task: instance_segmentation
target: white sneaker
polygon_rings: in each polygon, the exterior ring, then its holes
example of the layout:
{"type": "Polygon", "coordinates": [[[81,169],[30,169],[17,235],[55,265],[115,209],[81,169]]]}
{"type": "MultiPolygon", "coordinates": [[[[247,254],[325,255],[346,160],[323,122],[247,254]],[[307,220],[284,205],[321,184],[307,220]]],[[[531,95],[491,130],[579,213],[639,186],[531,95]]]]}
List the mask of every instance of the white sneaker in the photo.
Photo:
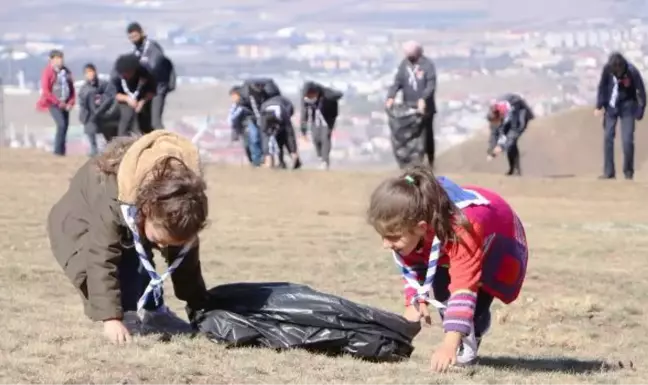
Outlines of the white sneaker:
{"type": "Polygon", "coordinates": [[[482,332],[480,337],[476,337],[474,328],[470,335],[463,337],[461,344],[457,352],[457,366],[469,366],[475,364],[478,358],[478,352],[483,336],[486,335],[491,325],[491,318],[490,313],[485,314],[482,322],[484,323],[482,332]]]}
{"type": "Polygon", "coordinates": [[[147,310],[141,310],[138,314],[143,327],[149,332],[183,333],[188,333],[192,331],[190,324],[186,321],[179,317],[165,305],[164,305],[153,311],[147,310]]]}
{"type": "Polygon", "coordinates": [[[321,161],[319,167],[320,170],[328,170],[329,168],[329,163],[325,161],[321,161]]]}

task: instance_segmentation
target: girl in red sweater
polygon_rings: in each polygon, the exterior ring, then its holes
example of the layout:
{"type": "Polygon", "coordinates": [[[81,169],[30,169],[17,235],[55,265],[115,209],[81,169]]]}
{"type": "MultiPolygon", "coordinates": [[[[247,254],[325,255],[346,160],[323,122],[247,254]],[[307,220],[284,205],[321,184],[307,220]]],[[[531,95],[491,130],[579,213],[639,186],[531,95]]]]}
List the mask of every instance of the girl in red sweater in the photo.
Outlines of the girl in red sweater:
{"type": "Polygon", "coordinates": [[[428,305],[436,307],[441,315],[445,336],[441,345],[433,355],[431,364],[434,370],[444,371],[453,365],[475,364],[481,339],[490,327],[491,320],[490,307],[494,297],[509,305],[518,297],[526,272],[528,252],[524,229],[518,217],[505,200],[497,194],[484,188],[473,186],[460,186],[444,177],[436,178],[430,169],[418,165],[397,177],[388,179],[381,183],[372,194],[368,215],[369,222],[382,237],[384,247],[392,250],[394,259],[401,269],[405,283],[406,309],[403,316],[413,322],[431,323],[428,305]]]}

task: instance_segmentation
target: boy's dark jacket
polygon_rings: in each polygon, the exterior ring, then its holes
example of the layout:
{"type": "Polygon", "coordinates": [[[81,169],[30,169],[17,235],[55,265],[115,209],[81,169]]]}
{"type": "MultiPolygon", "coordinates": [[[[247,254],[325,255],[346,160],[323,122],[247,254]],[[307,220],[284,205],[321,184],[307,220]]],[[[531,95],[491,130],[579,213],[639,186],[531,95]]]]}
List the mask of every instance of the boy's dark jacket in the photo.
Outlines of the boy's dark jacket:
{"type": "MultiPolygon", "coordinates": [[[[94,161],[90,160],[78,170],[72,179],[68,190],[52,209],[48,217],[48,231],[53,254],[69,279],[82,295],[86,315],[93,320],[121,319],[123,315],[120,286],[117,269],[121,258],[139,258],[133,249],[132,237],[121,215],[118,198],[118,183],[115,175],[106,175],[99,171],[94,161]]],[[[206,298],[206,289],[201,270],[198,241],[195,246],[171,276],[175,293],[178,299],[186,301],[189,308],[201,308],[206,298]]],[[[169,248],[161,252],[170,264],[176,258],[180,248],[169,248]]]]}
{"type": "Polygon", "coordinates": [[[97,79],[94,83],[86,82],[81,88],[78,99],[79,105],[79,121],[84,124],[98,120],[102,120],[107,112],[112,109],[116,102],[115,98],[116,90],[110,82],[102,79],[97,79]],[[95,103],[97,99],[101,100],[99,104],[95,103]]]}

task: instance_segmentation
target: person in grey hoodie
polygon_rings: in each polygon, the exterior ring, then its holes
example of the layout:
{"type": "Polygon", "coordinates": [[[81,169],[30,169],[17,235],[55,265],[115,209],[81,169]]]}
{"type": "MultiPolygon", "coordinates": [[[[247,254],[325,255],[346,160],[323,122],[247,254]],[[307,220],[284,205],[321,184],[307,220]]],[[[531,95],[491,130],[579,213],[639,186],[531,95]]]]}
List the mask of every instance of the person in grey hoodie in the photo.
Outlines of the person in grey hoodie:
{"type": "Polygon", "coordinates": [[[163,116],[167,95],[175,89],[175,72],[173,64],[165,55],[163,50],[159,43],[151,39],[144,33],[143,29],[139,23],[133,22],[127,26],[128,37],[134,48],[133,53],[140,58],[141,64],[145,66],[154,77],[157,84],[156,94],[151,103],[151,124],[154,129],[164,129],[163,116]]]}
{"type": "Polygon", "coordinates": [[[100,132],[108,143],[116,133],[116,128],[119,118],[119,107],[115,99],[116,91],[110,82],[98,78],[95,64],[89,63],[84,66],[84,73],[86,81],[80,89],[78,100],[79,106],[79,120],[84,126],[84,131],[88,138],[90,146],[90,156],[94,156],[98,154],[98,148],[96,136],[100,132]],[[112,123],[114,130],[109,130],[112,123]]]}
{"type": "Polygon", "coordinates": [[[435,96],[437,85],[437,75],[434,63],[424,55],[422,46],[414,41],[408,41],[403,45],[405,56],[399,66],[392,85],[388,88],[386,103],[388,109],[392,107],[397,92],[401,90],[404,104],[415,107],[422,116],[421,124],[424,137],[425,151],[429,164],[433,166],[435,155],[435,148],[433,126],[434,116],[436,112],[435,96]]]}

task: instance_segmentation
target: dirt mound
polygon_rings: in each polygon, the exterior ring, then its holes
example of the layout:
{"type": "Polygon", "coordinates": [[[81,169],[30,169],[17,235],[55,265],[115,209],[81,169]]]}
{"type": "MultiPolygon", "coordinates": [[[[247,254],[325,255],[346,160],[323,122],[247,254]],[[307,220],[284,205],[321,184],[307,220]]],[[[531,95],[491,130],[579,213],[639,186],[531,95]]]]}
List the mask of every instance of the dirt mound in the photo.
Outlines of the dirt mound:
{"type": "MultiPolygon", "coordinates": [[[[538,119],[532,122],[520,141],[520,148],[522,155],[522,168],[524,175],[535,176],[576,176],[601,174],[603,166],[603,134],[601,118],[594,117],[591,109],[581,108],[538,119]]],[[[502,156],[491,162],[486,161],[488,134],[485,129],[466,142],[448,150],[439,156],[437,164],[440,171],[455,173],[504,173],[507,169],[506,157],[502,156]]],[[[640,176],[643,168],[648,165],[648,124],[645,120],[637,123],[635,142],[635,166],[640,176]]],[[[619,129],[617,135],[615,151],[617,174],[622,176],[622,153],[619,129]]]]}

